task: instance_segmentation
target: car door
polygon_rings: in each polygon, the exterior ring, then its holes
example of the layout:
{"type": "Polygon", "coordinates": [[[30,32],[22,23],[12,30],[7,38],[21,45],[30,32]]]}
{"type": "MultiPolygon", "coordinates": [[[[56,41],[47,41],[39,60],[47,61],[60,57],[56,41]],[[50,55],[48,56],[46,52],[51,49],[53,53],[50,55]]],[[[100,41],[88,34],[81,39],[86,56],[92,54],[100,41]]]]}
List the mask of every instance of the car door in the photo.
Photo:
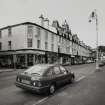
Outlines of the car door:
{"type": "Polygon", "coordinates": [[[54,74],[53,67],[52,67],[48,69],[44,75],[45,79],[47,85],[50,85],[53,81],[54,83],[54,74]]]}
{"type": "Polygon", "coordinates": [[[68,81],[68,75],[69,77],[67,70],[62,66],[58,67],[60,68],[62,75],[62,82],[65,83],[68,81]]]}
{"type": "Polygon", "coordinates": [[[56,82],[56,86],[57,84],[58,86],[62,84],[63,80],[63,77],[62,79],[63,75],[59,67],[60,66],[54,66],[53,68],[55,81],[56,82]]]}

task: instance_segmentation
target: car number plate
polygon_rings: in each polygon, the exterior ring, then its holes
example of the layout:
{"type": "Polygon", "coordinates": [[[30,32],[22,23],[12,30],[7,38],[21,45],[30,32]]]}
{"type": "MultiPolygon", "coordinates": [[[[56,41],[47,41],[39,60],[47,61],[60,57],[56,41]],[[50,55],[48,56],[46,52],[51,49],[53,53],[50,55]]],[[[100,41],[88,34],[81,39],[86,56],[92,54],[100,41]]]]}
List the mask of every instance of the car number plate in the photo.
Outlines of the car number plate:
{"type": "Polygon", "coordinates": [[[22,83],[29,84],[30,84],[30,81],[26,80],[22,80],[22,83]]]}

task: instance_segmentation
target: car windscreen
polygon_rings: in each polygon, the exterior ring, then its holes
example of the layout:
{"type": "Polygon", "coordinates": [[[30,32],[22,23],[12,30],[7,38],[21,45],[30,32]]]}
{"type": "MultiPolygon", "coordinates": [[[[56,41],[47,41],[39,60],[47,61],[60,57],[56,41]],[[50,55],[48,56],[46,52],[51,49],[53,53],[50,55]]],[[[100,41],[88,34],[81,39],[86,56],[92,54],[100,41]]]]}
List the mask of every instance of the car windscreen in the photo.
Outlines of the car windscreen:
{"type": "Polygon", "coordinates": [[[44,71],[49,67],[47,66],[41,66],[38,65],[31,67],[25,71],[26,73],[30,74],[43,75],[44,71]]]}

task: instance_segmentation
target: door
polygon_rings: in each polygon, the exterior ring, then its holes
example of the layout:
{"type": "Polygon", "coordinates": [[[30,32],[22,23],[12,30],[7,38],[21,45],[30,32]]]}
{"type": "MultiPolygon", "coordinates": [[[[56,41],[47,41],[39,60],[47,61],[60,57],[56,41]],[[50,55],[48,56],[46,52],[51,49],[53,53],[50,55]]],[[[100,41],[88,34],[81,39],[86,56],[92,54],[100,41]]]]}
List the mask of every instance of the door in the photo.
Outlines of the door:
{"type": "Polygon", "coordinates": [[[57,85],[61,85],[63,81],[63,77],[62,79],[63,75],[59,67],[60,66],[55,66],[54,68],[53,66],[54,76],[56,84],[57,85]]]}
{"type": "Polygon", "coordinates": [[[62,82],[64,83],[68,82],[69,77],[70,78],[67,71],[64,67],[60,66],[60,68],[62,75],[62,82]]]}

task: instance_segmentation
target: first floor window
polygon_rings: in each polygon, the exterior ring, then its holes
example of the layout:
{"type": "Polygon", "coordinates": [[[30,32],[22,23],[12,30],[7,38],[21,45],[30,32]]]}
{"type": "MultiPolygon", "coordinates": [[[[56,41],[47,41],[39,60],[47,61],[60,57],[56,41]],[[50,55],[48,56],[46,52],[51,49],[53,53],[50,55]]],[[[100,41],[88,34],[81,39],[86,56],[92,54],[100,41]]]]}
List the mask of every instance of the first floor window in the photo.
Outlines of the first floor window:
{"type": "Polygon", "coordinates": [[[8,36],[11,36],[12,34],[12,30],[10,26],[8,29],[8,36]]]}
{"type": "Polygon", "coordinates": [[[41,33],[41,29],[38,27],[37,26],[36,33],[38,38],[40,38],[41,33]]]}
{"type": "Polygon", "coordinates": [[[45,50],[49,49],[48,48],[48,42],[45,42],[45,50]]]}
{"type": "Polygon", "coordinates": [[[58,46],[58,53],[60,53],[60,46],[58,46]]]}
{"type": "Polygon", "coordinates": [[[48,40],[48,31],[45,31],[45,40],[48,40]]]}
{"type": "Polygon", "coordinates": [[[0,29],[0,38],[2,38],[2,31],[0,29]]]}
{"type": "Polygon", "coordinates": [[[10,41],[8,41],[8,49],[11,50],[11,48],[12,42],[10,41]]]}
{"type": "Polygon", "coordinates": [[[28,47],[32,47],[32,39],[28,39],[28,47]]]}
{"type": "Polygon", "coordinates": [[[2,43],[0,41],[0,50],[2,50],[2,43]]]}
{"type": "Polygon", "coordinates": [[[51,44],[51,50],[54,51],[54,44],[51,44]]]}
{"type": "Polygon", "coordinates": [[[52,34],[51,38],[52,44],[54,41],[54,34],[52,34]]]}
{"type": "Polygon", "coordinates": [[[40,40],[37,40],[37,48],[40,48],[40,40]]]}

